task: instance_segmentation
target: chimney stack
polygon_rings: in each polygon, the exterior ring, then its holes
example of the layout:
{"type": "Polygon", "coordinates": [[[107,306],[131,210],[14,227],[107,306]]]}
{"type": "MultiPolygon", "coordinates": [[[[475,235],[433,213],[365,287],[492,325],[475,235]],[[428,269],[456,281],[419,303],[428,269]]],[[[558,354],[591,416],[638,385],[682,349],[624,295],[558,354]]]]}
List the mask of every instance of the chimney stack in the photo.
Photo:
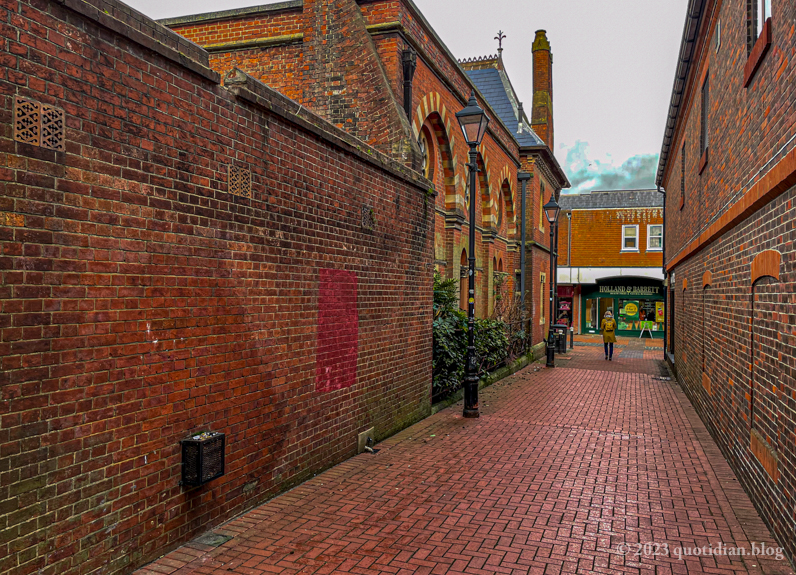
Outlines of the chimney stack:
{"type": "Polygon", "coordinates": [[[532,46],[533,58],[533,86],[534,92],[532,114],[532,128],[552,151],[553,147],[553,105],[552,56],[549,42],[545,30],[538,30],[532,46]]]}

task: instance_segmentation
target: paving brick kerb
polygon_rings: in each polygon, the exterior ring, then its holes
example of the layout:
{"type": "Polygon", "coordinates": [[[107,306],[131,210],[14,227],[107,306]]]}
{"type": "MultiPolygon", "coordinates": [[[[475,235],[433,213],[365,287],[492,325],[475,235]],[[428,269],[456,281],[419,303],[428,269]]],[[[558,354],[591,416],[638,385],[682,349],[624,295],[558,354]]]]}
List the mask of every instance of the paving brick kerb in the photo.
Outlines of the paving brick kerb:
{"type": "Polygon", "coordinates": [[[751,544],[777,546],[677,384],[659,378],[667,370],[660,359],[623,359],[620,352],[613,362],[605,362],[597,348],[576,348],[555,370],[534,364],[481,392],[481,418],[475,421],[461,418],[461,403],[439,412],[378,445],[378,454],[357,456],[214,531],[234,538],[217,548],[195,541],[135,573],[141,575],[304,573],[509,573],[513,574],[584,573],[682,574],[689,573],[793,573],[788,561],[767,558],[634,556],[623,554],[620,545],[654,542],[671,549],[718,546],[751,548],[751,544]]]}

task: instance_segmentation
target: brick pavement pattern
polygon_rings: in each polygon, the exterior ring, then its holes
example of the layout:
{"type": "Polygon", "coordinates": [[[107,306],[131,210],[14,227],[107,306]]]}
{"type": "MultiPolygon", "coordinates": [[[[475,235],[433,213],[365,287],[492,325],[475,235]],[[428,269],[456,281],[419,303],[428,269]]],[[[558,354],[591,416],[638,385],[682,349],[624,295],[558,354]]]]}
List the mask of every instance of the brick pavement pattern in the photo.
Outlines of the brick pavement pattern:
{"type": "Polygon", "coordinates": [[[270,573],[433,574],[529,574],[590,573],[674,574],[793,573],[787,560],[714,556],[673,558],[673,549],[718,546],[751,548],[751,543],[777,546],[677,384],[660,378],[661,362],[654,359],[622,359],[622,353],[606,363],[599,348],[576,347],[551,370],[535,364],[481,392],[481,419],[464,420],[459,403],[380,443],[378,454],[357,456],[213,531],[233,538],[217,547],[200,538],[138,571],[136,575],[258,575],[270,573]],[[621,554],[617,546],[647,542],[669,545],[670,556],[621,554]]]}

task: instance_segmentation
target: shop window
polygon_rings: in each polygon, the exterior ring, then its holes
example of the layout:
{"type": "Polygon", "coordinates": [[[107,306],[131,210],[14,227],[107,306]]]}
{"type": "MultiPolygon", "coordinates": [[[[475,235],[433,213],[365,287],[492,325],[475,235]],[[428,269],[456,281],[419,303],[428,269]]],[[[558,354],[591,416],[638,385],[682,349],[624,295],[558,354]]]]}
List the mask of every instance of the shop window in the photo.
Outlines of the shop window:
{"type": "Polygon", "coordinates": [[[663,241],[663,226],[660,224],[655,224],[651,225],[648,225],[647,232],[647,251],[662,251],[663,241]]]}
{"type": "Polygon", "coordinates": [[[648,330],[650,333],[654,331],[663,331],[663,323],[662,302],[657,300],[645,299],[619,299],[618,329],[634,331],[648,330]]]}
{"type": "Polygon", "coordinates": [[[638,225],[622,225],[622,247],[621,251],[632,251],[636,252],[639,251],[638,244],[638,225]]]}

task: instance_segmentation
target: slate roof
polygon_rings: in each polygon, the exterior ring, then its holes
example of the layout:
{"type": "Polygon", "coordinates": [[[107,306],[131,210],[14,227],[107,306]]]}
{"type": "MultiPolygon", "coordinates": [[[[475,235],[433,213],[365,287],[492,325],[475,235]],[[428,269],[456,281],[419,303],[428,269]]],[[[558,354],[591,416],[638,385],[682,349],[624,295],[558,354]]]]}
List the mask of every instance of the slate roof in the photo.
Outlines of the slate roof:
{"type": "Polygon", "coordinates": [[[514,136],[520,146],[531,146],[544,145],[543,141],[535,133],[527,122],[527,118],[523,118],[523,126],[522,133],[518,133],[517,106],[517,98],[505,72],[494,68],[466,70],[467,74],[498,115],[501,121],[514,136]]]}
{"type": "Polygon", "coordinates": [[[577,194],[560,194],[559,203],[562,210],[583,209],[630,208],[663,207],[663,194],[653,190],[613,190],[611,191],[595,191],[577,194]]]}

